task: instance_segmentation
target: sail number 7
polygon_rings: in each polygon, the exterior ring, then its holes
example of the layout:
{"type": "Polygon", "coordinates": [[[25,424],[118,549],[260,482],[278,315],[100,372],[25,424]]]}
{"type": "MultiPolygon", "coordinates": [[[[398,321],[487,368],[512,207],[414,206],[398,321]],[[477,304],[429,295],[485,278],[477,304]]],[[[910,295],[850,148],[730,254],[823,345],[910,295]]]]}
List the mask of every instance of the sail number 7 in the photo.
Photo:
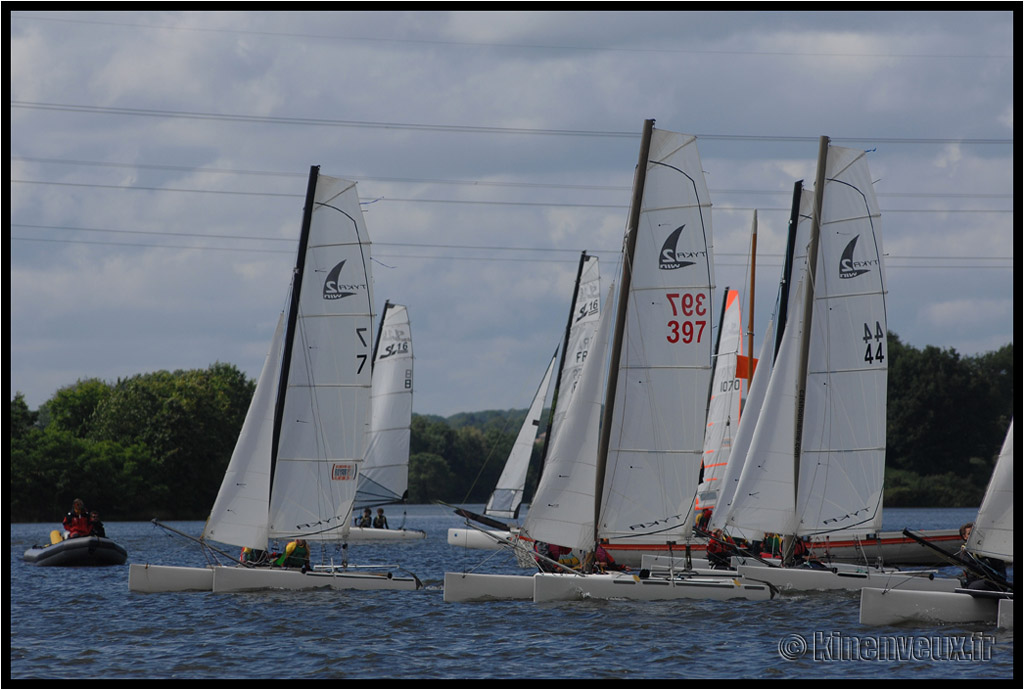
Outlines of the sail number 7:
{"type": "Polygon", "coordinates": [[[673,318],[666,323],[668,331],[666,338],[671,343],[681,342],[685,344],[696,342],[701,342],[707,321],[687,317],[699,317],[708,315],[705,300],[706,296],[702,293],[666,293],[666,297],[671,307],[673,318]]]}

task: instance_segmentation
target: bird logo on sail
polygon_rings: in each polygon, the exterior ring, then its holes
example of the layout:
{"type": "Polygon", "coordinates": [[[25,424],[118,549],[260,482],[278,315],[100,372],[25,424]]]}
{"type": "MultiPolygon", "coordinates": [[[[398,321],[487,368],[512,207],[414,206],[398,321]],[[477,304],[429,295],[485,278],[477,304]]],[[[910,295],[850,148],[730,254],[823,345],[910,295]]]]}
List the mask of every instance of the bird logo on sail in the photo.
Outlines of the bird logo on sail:
{"type": "Polygon", "coordinates": [[[328,300],[337,300],[355,294],[355,290],[364,289],[366,285],[354,284],[342,284],[339,280],[341,272],[347,260],[341,260],[329,273],[325,281],[323,289],[323,299],[328,300]]]}
{"type": "Polygon", "coordinates": [[[839,276],[842,279],[848,279],[856,277],[869,271],[871,265],[877,265],[879,260],[867,261],[858,261],[854,260],[854,250],[859,239],[859,235],[851,240],[844,250],[840,259],[839,276]]]}
{"type": "Polygon", "coordinates": [[[659,262],[659,268],[662,270],[672,270],[695,264],[695,261],[683,261],[677,250],[677,245],[681,232],[685,227],[685,223],[672,231],[662,246],[659,262]]]}

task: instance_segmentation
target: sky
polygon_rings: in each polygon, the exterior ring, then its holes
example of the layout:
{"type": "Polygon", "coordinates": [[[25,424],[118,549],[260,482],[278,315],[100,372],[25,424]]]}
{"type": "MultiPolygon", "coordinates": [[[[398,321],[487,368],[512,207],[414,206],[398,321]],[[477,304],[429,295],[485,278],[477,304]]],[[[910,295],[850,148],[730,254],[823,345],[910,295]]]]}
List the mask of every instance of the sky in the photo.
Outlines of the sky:
{"type": "Polygon", "coordinates": [[[415,357],[414,413],[448,416],[457,412],[527,407],[564,329],[581,250],[599,256],[603,281],[616,275],[643,121],[651,117],[659,128],[695,135],[711,195],[716,301],[726,287],[740,290],[745,322],[752,300],[756,351],[775,305],[793,184],[813,184],[819,136],[866,152],[882,212],[889,330],[914,347],[934,346],[976,356],[1014,341],[1015,193],[1014,33],[1021,12],[349,12],[9,11],[8,381],[11,398],[19,391],[34,410],[61,388],[92,377],[112,382],[141,373],[232,363],[256,379],[284,304],[295,256],[308,170],[356,181],[371,239],[377,313],[387,300],[409,306],[415,357]],[[751,290],[749,253],[757,211],[755,278],[751,290]]]}

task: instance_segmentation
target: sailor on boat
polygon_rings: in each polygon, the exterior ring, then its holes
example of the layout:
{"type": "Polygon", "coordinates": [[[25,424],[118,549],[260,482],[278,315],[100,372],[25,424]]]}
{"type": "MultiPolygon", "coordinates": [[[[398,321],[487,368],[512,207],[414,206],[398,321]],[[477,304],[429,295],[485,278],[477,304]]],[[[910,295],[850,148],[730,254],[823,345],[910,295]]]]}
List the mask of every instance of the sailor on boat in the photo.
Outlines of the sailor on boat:
{"type": "Polygon", "coordinates": [[[289,542],[284,551],[275,561],[274,565],[286,567],[300,567],[306,570],[311,569],[309,558],[310,552],[308,545],[305,539],[298,539],[289,542]]]}

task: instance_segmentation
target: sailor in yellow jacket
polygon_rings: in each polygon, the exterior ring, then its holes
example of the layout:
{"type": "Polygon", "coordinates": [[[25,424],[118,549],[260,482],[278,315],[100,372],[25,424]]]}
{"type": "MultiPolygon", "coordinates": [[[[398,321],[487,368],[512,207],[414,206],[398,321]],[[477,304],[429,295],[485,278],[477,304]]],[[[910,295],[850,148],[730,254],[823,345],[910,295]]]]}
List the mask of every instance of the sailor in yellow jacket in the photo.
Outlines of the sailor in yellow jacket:
{"type": "Polygon", "coordinates": [[[277,566],[292,567],[303,567],[310,570],[310,563],[309,559],[310,553],[306,540],[302,539],[297,539],[288,543],[284,551],[273,564],[277,566]]]}

